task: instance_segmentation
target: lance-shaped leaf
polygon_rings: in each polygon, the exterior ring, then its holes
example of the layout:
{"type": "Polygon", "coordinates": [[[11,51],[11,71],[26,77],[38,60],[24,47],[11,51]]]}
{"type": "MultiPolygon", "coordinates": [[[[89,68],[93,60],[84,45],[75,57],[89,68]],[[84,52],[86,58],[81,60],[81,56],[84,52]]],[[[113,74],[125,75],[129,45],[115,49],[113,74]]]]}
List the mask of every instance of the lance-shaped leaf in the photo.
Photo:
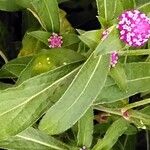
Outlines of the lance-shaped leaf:
{"type": "Polygon", "coordinates": [[[58,68],[54,70],[48,72],[32,78],[24,82],[20,85],[9,89],[0,91],[0,124],[1,128],[0,133],[0,140],[7,138],[10,136],[15,135],[22,131],[33,124],[45,111],[47,108],[51,106],[52,102],[52,101],[56,101],[57,95],[60,91],[58,90],[60,86],[63,89],[70,79],[75,75],[78,70],[79,69],[74,69],[80,64],[78,63],[73,63],[58,68]]]}
{"type": "Polygon", "coordinates": [[[68,150],[69,148],[69,146],[68,146],[62,142],[57,140],[56,139],[41,132],[40,131],[33,128],[30,128],[13,137],[11,137],[6,140],[0,141],[0,147],[3,148],[8,149],[23,150],[27,150],[25,149],[32,150],[34,149],[39,150],[68,150]]]}
{"type": "Polygon", "coordinates": [[[93,101],[97,96],[99,92],[100,92],[104,85],[106,80],[109,68],[109,56],[107,55],[100,55],[96,57],[92,54],[87,61],[83,66],[72,83],[64,94],[56,104],[51,108],[49,110],[43,118],[40,123],[39,128],[44,131],[50,134],[58,134],[63,132],[73,126],[86,112],[90,107],[92,105],[93,101]]]}
{"type": "Polygon", "coordinates": [[[93,136],[93,122],[94,118],[93,114],[93,110],[91,107],[86,113],[78,122],[78,134],[77,138],[78,142],[78,146],[82,147],[85,146],[88,148],[90,148],[91,144],[92,144],[93,136]]]}
{"type": "Polygon", "coordinates": [[[127,64],[124,66],[126,75],[127,77],[127,90],[125,91],[120,90],[119,88],[111,78],[108,78],[105,86],[97,98],[95,102],[96,103],[102,104],[103,103],[110,103],[124,99],[141,92],[145,92],[150,90],[150,71],[150,62],[139,62],[137,63],[131,63],[127,64]]]}
{"type": "Polygon", "coordinates": [[[97,4],[98,12],[98,16],[99,14],[100,18],[99,17],[100,21],[102,17],[106,22],[106,24],[107,24],[114,19],[115,19],[120,15],[123,10],[123,8],[122,4],[120,0],[112,0],[114,1],[106,0],[96,0],[97,4]]]}
{"type": "Polygon", "coordinates": [[[129,125],[129,123],[125,120],[121,118],[122,119],[119,119],[112,124],[107,131],[103,139],[99,141],[98,142],[94,147],[92,150],[110,150],[117,141],[120,136],[128,129],[129,125]]]}
{"type": "Polygon", "coordinates": [[[59,33],[60,29],[59,12],[59,10],[57,0],[36,0],[31,3],[33,8],[34,9],[29,9],[38,20],[41,25],[46,31],[59,33]]]}
{"type": "Polygon", "coordinates": [[[114,80],[115,82],[121,90],[125,90],[126,92],[127,88],[127,81],[125,71],[123,66],[119,63],[113,68],[112,67],[110,71],[110,75],[114,80]]]}

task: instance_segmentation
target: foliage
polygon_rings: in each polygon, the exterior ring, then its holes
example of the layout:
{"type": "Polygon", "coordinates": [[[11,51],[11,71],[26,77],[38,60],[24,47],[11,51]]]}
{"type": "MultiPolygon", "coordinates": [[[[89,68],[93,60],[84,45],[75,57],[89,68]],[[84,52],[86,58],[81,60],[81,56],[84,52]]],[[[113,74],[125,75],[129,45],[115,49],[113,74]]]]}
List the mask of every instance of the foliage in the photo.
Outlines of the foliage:
{"type": "MultiPolygon", "coordinates": [[[[1,29],[0,34],[0,55],[6,63],[0,68],[0,147],[5,149],[24,150],[26,149],[31,150],[35,149],[44,150],[76,150],[80,149],[103,150],[124,150],[135,149],[136,134],[140,131],[145,129],[147,138],[150,127],[150,61],[150,42],[139,48],[133,48],[124,44],[119,37],[119,32],[116,27],[119,15],[126,10],[138,9],[148,15],[150,14],[149,8],[150,4],[149,0],[93,0],[89,1],[93,7],[97,8],[98,15],[97,17],[102,27],[94,30],[86,31],[79,29],[74,29],[66,18],[67,13],[59,8],[60,4],[65,3],[70,0],[0,0],[0,10],[5,11],[22,11],[22,20],[25,20],[26,24],[22,30],[24,36],[22,40],[22,46],[19,51],[18,57],[8,61],[6,53],[7,49],[5,41],[5,36],[10,33],[1,22],[0,25],[1,29]],[[50,48],[50,39],[54,32],[62,37],[63,42],[61,47],[50,48]],[[119,58],[117,65],[114,67],[110,67],[110,58],[113,51],[117,51],[119,58]],[[137,94],[140,94],[139,100],[132,102],[129,100],[137,94]],[[106,29],[110,31],[104,40],[103,34],[106,29]]],[[[84,0],[82,5],[87,4],[84,0]]]]}

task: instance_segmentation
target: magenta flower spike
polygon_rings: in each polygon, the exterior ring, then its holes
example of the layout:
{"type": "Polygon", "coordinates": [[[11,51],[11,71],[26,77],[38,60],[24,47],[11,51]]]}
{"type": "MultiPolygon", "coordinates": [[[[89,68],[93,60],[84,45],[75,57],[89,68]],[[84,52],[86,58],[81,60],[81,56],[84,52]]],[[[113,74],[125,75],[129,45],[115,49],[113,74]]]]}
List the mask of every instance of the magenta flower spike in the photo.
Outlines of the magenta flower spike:
{"type": "Polygon", "coordinates": [[[118,62],[119,56],[118,58],[118,53],[115,51],[111,53],[111,59],[110,63],[111,67],[115,67],[118,62]]]}
{"type": "Polygon", "coordinates": [[[58,48],[62,47],[63,42],[62,38],[63,40],[62,36],[55,33],[52,33],[52,34],[48,40],[49,47],[52,48],[58,48]]]}
{"type": "Polygon", "coordinates": [[[148,18],[145,14],[140,12],[141,11],[135,10],[130,10],[132,11],[127,11],[122,14],[119,18],[119,21],[118,28],[120,31],[120,39],[127,44],[132,47],[140,47],[144,45],[148,40],[150,37],[150,18],[148,18]]]}

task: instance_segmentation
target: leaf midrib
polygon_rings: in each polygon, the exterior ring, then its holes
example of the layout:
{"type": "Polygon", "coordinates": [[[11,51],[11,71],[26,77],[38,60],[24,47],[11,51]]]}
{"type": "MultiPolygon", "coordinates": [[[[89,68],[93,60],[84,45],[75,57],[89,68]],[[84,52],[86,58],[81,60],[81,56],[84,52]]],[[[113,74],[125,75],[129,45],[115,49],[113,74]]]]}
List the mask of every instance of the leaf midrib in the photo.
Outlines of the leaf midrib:
{"type": "Polygon", "coordinates": [[[45,0],[43,0],[44,3],[48,12],[48,16],[49,16],[52,28],[53,33],[54,31],[54,26],[52,17],[47,5],[46,4],[45,0]]]}
{"type": "MultiPolygon", "coordinates": [[[[89,84],[91,80],[94,75],[94,73],[95,73],[97,68],[99,65],[100,61],[102,57],[102,54],[101,56],[100,54],[99,59],[95,67],[93,72],[90,77],[84,88],[77,98],[75,100],[73,104],[61,115],[60,115],[58,120],[56,121],[59,122],[59,121],[64,115],[65,113],[66,115],[66,111],[67,112],[71,109],[73,105],[77,103],[79,99],[82,95],[86,89],[89,84]]],[[[52,124],[56,126],[56,122],[55,122],[52,124]]],[[[43,127],[43,130],[47,129],[47,125],[44,129],[43,127]]],[[[85,111],[86,113],[87,109],[89,109],[88,107],[85,111]]],[[[66,93],[68,91],[67,89],[66,93]]],[[[97,97],[96,95],[95,97],[97,97]]],[[[75,120],[74,122],[76,122],[75,120]]],[[[81,67],[81,69],[82,69],[82,68],[81,67]]],[[[72,83],[73,85],[73,82],[72,83]]]]}
{"type": "Polygon", "coordinates": [[[17,135],[15,136],[26,140],[29,141],[40,144],[41,145],[51,148],[53,148],[57,150],[64,150],[61,148],[57,147],[53,145],[51,145],[47,143],[41,141],[31,138],[19,135],[17,135]]]}

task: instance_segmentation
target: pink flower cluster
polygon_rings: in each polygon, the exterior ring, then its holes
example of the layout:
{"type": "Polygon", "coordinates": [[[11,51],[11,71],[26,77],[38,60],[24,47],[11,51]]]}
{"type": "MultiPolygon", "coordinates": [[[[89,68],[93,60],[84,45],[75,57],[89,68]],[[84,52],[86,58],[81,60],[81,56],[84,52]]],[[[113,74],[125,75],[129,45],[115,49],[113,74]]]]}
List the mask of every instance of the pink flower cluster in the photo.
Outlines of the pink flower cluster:
{"type": "MultiPolygon", "coordinates": [[[[144,45],[148,40],[150,37],[150,18],[148,18],[145,14],[140,12],[141,11],[135,10],[130,10],[132,11],[127,11],[120,15],[118,19],[119,19],[119,23],[117,27],[119,29],[120,33],[120,39],[125,43],[132,47],[140,47],[144,45]]],[[[111,53],[111,61],[110,63],[111,67],[115,67],[118,61],[118,53],[115,51],[111,53]]],[[[102,40],[105,40],[110,32],[107,28],[102,34],[102,40]]]]}
{"type": "Polygon", "coordinates": [[[52,34],[48,40],[49,47],[52,48],[58,48],[62,47],[63,42],[62,38],[63,40],[62,36],[55,33],[52,33],[52,34]]]}
{"type": "Polygon", "coordinates": [[[111,58],[110,63],[111,67],[115,67],[118,62],[119,56],[118,58],[118,53],[115,51],[111,53],[111,58]]]}
{"type": "Polygon", "coordinates": [[[140,12],[141,11],[135,10],[130,10],[132,11],[127,11],[122,14],[119,18],[119,21],[118,28],[120,31],[120,39],[132,47],[138,47],[142,46],[147,42],[150,37],[150,20],[145,14],[140,12]]]}

